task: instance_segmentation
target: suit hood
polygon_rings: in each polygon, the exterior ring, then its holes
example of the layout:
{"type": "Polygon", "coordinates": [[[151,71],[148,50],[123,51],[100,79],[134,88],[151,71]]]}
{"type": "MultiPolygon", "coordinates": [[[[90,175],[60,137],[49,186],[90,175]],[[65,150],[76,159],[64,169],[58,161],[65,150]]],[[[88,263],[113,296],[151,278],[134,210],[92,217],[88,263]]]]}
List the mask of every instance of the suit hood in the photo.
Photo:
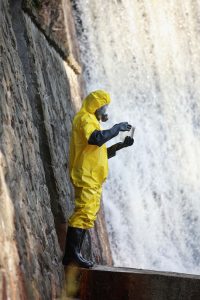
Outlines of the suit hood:
{"type": "Polygon", "coordinates": [[[108,105],[111,101],[110,95],[106,92],[103,90],[98,90],[91,92],[83,101],[82,107],[81,111],[83,109],[90,113],[94,114],[96,110],[105,105],[108,105]]]}

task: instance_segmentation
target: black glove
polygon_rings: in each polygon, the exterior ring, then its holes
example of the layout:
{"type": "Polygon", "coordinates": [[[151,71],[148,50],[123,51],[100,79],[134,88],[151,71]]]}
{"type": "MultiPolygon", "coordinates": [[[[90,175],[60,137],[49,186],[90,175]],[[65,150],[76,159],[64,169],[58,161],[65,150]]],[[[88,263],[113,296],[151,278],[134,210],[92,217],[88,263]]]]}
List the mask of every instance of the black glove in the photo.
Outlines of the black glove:
{"type": "Polygon", "coordinates": [[[116,127],[114,126],[118,127],[119,131],[130,131],[132,127],[128,122],[122,122],[113,126],[116,127]]]}
{"type": "Polygon", "coordinates": [[[114,137],[118,135],[119,131],[119,128],[114,126],[111,129],[107,130],[95,130],[91,135],[88,140],[88,144],[94,145],[98,145],[100,147],[105,143],[114,137]]]}
{"type": "Polygon", "coordinates": [[[129,136],[127,136],[124,141],[125,142],[120,142],[111,146],[108,148],[107,149],[108,158],[111,158],[115,156],[117,151],[122,149],[123,148],[133,145],[134,141],[134,139],[129,136]]]}
{"type": "Polygon", "coordinates": [[[134,142],[134,139],[129,136],[127,136],[122,144],[123,144],[123,148],[124,147],[132,146],[134,142]]]}
{"type": "Polygon", "coordinates": [[[120,142],[112,146],[115,146],[115,150],[117,151],[123,148],[130,146],[132,146],[134,142],[134,139],[129,136],[127,136],[126,138],[125,136],[124,142],[120,142]]]}
{"type": "Polygon", "coordinates": [[[105,130],[96,130],[92,133],[90,137],[89,136],[88,144],[101,146],[108,141],[119,134],[120,131],[130,131],[130,130],[132,126],[126,122],[121,122],[123,123],[115,124],[111,129],[105,130]]]}

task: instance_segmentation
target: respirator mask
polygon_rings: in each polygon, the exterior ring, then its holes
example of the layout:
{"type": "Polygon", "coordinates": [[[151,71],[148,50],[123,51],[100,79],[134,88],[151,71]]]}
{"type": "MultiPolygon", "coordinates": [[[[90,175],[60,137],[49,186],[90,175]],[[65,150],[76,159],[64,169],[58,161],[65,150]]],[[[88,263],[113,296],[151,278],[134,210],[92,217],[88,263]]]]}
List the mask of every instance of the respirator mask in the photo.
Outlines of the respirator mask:
{"type": "Polygon", "coordinates": [[[96,110],[95,115],[98,121],[106,122],[108,119],[107,109],[108,105],[105,105],[96,110]]]}

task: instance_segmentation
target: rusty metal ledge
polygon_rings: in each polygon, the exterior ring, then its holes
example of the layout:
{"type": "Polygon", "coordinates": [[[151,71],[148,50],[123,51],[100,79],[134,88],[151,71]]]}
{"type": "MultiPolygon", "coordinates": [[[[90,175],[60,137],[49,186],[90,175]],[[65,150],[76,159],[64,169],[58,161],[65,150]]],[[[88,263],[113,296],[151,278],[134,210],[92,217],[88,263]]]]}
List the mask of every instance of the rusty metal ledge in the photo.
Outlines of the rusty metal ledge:
{"type": "Polygon", "coordinates": [[[87,300],[162,300],[200,300],[200,276],[196,275],[156,271],[125,268],[110,267],[104,266],[97,266],[90,270],[84,269],[76,269],[76,281],[78,289],[78,293],[76,293],[76,299],[87,300]]]}

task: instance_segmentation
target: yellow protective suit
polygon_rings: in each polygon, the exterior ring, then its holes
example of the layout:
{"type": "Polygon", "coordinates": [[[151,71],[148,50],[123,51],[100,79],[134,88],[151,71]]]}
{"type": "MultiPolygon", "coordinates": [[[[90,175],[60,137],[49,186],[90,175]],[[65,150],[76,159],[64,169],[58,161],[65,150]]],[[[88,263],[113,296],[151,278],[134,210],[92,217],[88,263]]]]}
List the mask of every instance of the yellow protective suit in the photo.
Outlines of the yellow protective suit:
{"type": "Polygon", "coordinates": [[[70,144],[70,177],[75,189],[75,210],[69,221],[69,226],[79,228],[88,229],[93,227],[96,215],[100,207],[100,201],[102,189],[102,185],[106,178],[108,173],[108,166],[107,149],[105,144],[100,147],[96,145],[92,145],[88,144],[88,140],[91,134],[96,130],[101,130],[100,124],[95,115],[95,111],[99,108],[110,103],[110,98],[109,94],[102,90],[97,90],[88,95],[83,102],[81,110],[76,114],[73,121],[71,141],[70,144]]]}

